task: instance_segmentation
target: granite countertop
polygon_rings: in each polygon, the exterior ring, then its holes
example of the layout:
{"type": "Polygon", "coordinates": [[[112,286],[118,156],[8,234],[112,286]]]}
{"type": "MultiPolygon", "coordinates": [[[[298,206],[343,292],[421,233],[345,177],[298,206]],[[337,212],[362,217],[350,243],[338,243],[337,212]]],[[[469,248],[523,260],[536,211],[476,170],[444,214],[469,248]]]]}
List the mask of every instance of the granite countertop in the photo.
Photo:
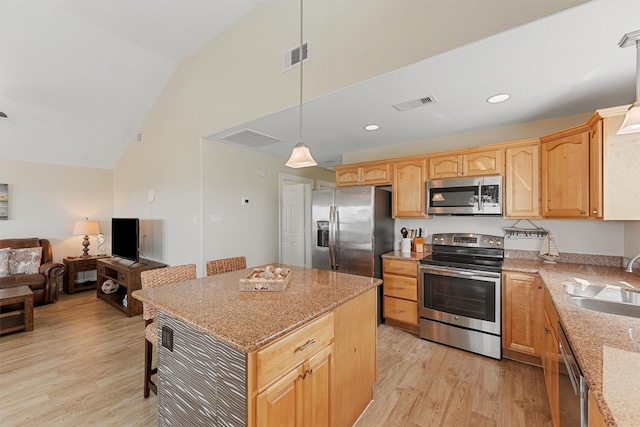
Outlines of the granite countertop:
{"type": "Polygon", "coordinates": [[[640,318],[602,313],[577,306],[563,287],[563,283],[587,284],[600,287],[615,286],[640,293],[640,274],[624,272],[622,268],[568,263],[546,264],[542,262],[517,259],[504,259],[503,271],[538,273],[548,289],[558,313],[560,320],[592,393],[607,424],[623,427],[640,425],[640,318]]]}
{"type": "Polygon", "coordinates": [[[248,276],[253,269],[241,270],[148,289],[136,290],[132,294],[136,299],[154,304],[161,311],[245,353],[254,351],[370,289],[380,285],[383,281],[374,278],[278,264],[271,264],[277,267],[291,268],[291,278],[285,291],[239,291],[239,280],[248,276]]]}
{"type": "Polygon", "coordinates": [[[431,245],[428,245],[428,249],[423,252],[410,252],[408,253],[397,250],[395,251],[386,253],[381,256],[383,258],[395,259],[400,260],[408,260],[419,261],[423,258],[431,254],[431,245]]]}

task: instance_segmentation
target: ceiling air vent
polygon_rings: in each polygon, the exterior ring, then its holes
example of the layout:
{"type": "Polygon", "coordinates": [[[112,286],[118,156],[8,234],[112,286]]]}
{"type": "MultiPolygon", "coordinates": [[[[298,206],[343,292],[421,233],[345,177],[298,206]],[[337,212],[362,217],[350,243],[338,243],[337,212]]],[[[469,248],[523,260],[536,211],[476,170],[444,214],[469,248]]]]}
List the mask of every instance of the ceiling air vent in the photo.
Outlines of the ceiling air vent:
{"type": "MultiPolygon", "coordinates": [[[[283,73],[293,68],[300,63],[300,45],[288,50],[283,53],[282,61],[283,73]]],[[[310,58],[309,40],[304,40],[302,48],[302,55],[303,61],[307,62],[310,58]]]]}
{"type": "Polygon", "coordinates": [[[409,101],[397,104],[392,105],[393,108],[400,112],[401,112],[416,108],[421,106],[438,102],[434,95],[429,95],[424,97],[409,101]]]}
{"type": "Polygon", "coordinates": [[[270,144],[283,141],[281,139],[262,133],[249,129],[245,129],[226,136],[221,139],[224,141],[252,148],[262,147],[270,144]]]}

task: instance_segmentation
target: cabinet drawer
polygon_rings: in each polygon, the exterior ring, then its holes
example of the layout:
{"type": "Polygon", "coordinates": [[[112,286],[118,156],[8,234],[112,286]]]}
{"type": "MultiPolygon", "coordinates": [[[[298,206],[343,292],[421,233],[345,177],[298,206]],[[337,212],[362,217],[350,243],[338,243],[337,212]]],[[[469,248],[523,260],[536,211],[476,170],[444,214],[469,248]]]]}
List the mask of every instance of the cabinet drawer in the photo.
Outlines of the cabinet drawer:
{"type": "Polygon", "coordinates": [[[257,352],[256,356],[257,378],[257,385],[259,390],[284,373],[333,341],[334,333],[333,313],[329,313],[321,317],[287,335],[257,352]]]}
{"type": "Polygon", "coordinates": [[[414,301],[410,301],[386,296],[384,298],[384,317],[395,320],[414,325],[418,325],[418,304],[414,301]]]}
{"type": "Polygon", "coordinates": [[[384,277],[383,287],[384,289],[384,295],[408,300],[417,301],[417,278],[398,276],[387,274],[384,277]]]}
{"type": "Polygon", "coordinates": [[[385,258],[383,261],[383,266],[384,274],[398,274],[417,278],[417,262],[409,261],[404,261],[385,258]]]}

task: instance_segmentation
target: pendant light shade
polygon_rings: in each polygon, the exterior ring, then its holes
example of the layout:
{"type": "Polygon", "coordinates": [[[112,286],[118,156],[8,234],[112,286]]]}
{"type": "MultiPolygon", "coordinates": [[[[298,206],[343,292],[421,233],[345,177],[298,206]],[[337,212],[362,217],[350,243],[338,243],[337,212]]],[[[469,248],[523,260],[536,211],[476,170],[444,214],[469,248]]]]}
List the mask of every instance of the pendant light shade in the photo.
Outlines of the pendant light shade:
{"type": "Polygon", "coordinates": [[[299,142],[294,147],[291,155],[285,166],[293,168],[300,168],[316,166],[317,162],[313,158],[308,147],[302,142],[303,95],[303,63],[304,59],[303,50],[303,0],[300,0],[300,43],[299,47],[300,69],[300,75],[299,79],[300,83],[299,118],[299,142]]]}
{"type": "Polygon", "coordinates": [[[621,48],[632,46],[636,46],[636,98],[635,102],[627,112],[620,128],[617,132],[618,135],[628,134],[640,132],[640,30],[625,34],[619,44],[621,48]]]}
{"type": "Polygon", "coordinates": [[[640,103],[636,102],[637,103],[633,104],[626,114],[623,122],[620,128],[617,132],[617,135],[621,135],[635,133],[640,132],[640,103]]]}
{"type": "Polygon", "coordinates": [[[292,168],[300,168],[307,167],[316,166],[317,164],[311,155],[309,148],[302,142],[295,145],[291,155],[289,159],[285,165],[292,168]]]}

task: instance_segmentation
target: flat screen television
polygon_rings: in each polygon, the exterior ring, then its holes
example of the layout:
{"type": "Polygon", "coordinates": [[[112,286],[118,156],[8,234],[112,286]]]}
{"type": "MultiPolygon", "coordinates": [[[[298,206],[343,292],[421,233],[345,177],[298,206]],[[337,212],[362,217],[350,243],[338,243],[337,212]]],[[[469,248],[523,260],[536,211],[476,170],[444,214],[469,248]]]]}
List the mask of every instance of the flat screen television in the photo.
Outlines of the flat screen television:
{"type": "Polygon", "coordinates": [[[112,256],[131,260],[135,262],[139,262],[139,218],[112,218],[112,227],[111,231],[112,235],[112,242],[111,246],[112,256]]]}

